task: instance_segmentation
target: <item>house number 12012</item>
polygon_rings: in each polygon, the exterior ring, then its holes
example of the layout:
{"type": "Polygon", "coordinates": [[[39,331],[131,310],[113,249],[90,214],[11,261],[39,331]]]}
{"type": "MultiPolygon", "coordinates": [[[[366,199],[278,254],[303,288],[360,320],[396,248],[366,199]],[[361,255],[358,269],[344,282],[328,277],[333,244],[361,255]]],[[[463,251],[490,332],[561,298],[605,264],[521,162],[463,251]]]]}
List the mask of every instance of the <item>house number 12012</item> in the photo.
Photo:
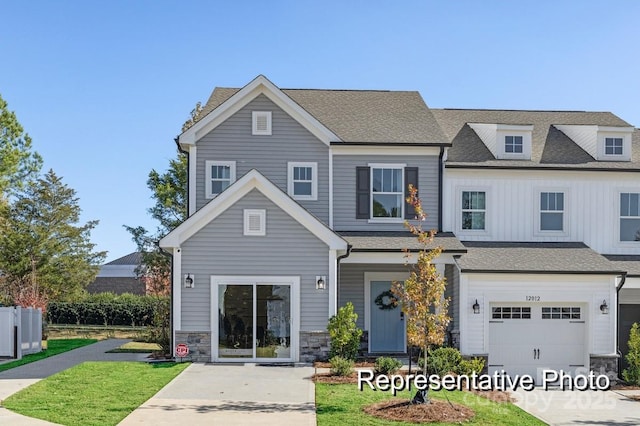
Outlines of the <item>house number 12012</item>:
{"type": "Polygon", "coordinates": [[[526,301],[540,301],[540,296],[533,296],[527,295],[526,297],[526,301]]]}

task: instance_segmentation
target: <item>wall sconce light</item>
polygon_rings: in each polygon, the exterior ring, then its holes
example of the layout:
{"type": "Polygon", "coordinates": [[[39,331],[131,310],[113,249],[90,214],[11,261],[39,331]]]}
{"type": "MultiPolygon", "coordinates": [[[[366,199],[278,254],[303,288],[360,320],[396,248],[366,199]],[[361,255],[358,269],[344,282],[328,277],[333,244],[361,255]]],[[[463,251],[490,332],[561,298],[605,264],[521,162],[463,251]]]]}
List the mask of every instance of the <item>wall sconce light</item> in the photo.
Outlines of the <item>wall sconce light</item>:
{"type": "Polygon", "coordinates": [[[193,274],[189,274],[189,273],[184,275],[184,287],[187,288],[194,288],[194,278],[193,274]]]}
{"type": "Polygon", "coordinates": [[[477,298],[472,306],[474,315],[475,314],[479,314],[480,312],[480,306],[477,300],[477,298]]]}
{"type": "Polygon", "coordinates": [[[603,300],[602,304],[600,306],[601,313],[606,315],[607,314],[609,313],[609,308],[606,302],[606,300],[603,300]]]}
{"type": "Polygon", "coordinates": [[[326,277],[324,276],[316,276],[316,289],[319,290],[325,290],[326,288],[326,277]]]}

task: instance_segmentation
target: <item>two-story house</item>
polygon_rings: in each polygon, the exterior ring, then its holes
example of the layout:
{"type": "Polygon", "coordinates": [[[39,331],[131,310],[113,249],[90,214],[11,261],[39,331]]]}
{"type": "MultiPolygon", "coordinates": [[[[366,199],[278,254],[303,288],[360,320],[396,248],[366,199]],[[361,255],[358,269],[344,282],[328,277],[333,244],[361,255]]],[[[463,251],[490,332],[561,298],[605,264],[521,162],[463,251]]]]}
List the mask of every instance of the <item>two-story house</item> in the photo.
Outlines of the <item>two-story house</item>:
{"type": "Polygon", "coordinates": [[[444,253],[436,260],[439,271],[446,276],[452,322],[448,339],[466,355],[486,356],[491,369],[534,374],[539,367],[573,370],[580,367],[609,370],[616,363],[618,290],[634,292],[628,272],[637,267],[638,243],[627,238],[636,221],[639,186],[637,177],[638,132],[610,113],[589,113],[429,110],[418,92],[394,91],[280,89],[261,75],[241,89],[216,88],[206,104],[203,117],[176,140],[189,159],[189,218],[159,242],[173,257],[173,341],[189,344],[196,361],[308,361],[328,354],[327,320],[345,303],[353,302],[365,335],[366,349],[372,353],[402,353],[406,351],[405,322],[400,309],[390,307],[387,293],[393,281],[401,281],[409,275],[403,250],[420,248],[402,224],[414,214],[404,201],[409,183],[417,186],[428,215],[426,227],[440,230],[434,244],[443,247],[444,253]],[[624,239],[612,241],[614,231],[624,239]]]}
{"type": "Polygon", "coordinates": [[[640,320],[638,275],[640,264],[640,132],[613,114],[604,112],[515,111],[440,109],[432,112],[452,145],[446,152],[443,207],[443,229],[453,231],[469,251],[457,261],[460,315],[455,318],[455,332],[460,334],[460,349],[465,355],[480,354],[488,357],[489,371],[504,369],[509,372],[536,375],[540,367],[574,372],[583,369],[616,374],[619,348],[625,353],[631,322],[640,320]]]}

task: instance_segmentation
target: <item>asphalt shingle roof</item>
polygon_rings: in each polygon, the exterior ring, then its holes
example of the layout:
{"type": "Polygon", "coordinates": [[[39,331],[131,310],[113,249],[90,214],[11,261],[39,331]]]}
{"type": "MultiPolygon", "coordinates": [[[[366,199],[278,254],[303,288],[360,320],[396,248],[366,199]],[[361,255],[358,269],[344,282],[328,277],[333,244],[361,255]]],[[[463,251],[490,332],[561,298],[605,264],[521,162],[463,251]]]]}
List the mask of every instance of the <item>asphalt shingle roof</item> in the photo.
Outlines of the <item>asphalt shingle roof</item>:
{"type": "Polygon", "coordinates": [[[478,110],[460,109],[430,109],[452,146],[448,151],[447,166],[514,167],[559,168],[628,169],[640,169],[640,131],[636,129],[632,139],[632,162],[613,162],[597,161],[554,125],[593,125],[617,127],[632,127],[630,124],[609,112],[551,111],[478,110]],[[476,133],[467,123],[478,123],[524,125],[533,125],[532,142],[532,160],[497,160],[476,133]]]}
{"type": "Polygon", "coordinates": [[[133,252],[129,254],[114,260],[105,264],[106,265],[138,265],[140,262],[142,254],[139,252],[133,252]]]}
{"type": "MultiPolygon", "coordinates": [[[[332,90],[298,89],[281,89],[284,93],[338,136],[343,142],[356,143],[445,144],[449,142],[418,91],[332,90]]],[[[241,89],[235,88],[215,88],[203,109],[202,117],[211,112],[241,89]]]]}
{"type": "Polygon", "coordinates": [[[640,255],[604,255],[607,259],[613,263],[616,267],[622,270],[627,271],[628,276],[640,277],[640,255]]]}
{"type": "MultiPolygon", "coordinates": [[[[352,251],[400,251],[404,249],[415,250],[423,249],[416,237],[407,231],[337,231],[352,247],[352,251]]],[[[455,252],[462,253],[466,251],[465,247],[453,233],[442,232],[436,235],[433,242],[428,248],[442,247],[444,252],[455,252]]]]}
{"type": "Polygon", "coordinates": [[[616,275],[626,271],[583,244],[570,242],[557,243],[495,242],[463,242],[468,251],[456,261],[463,272],[537,273],[563,273],[586,274],[602,273],[616,275]]]}

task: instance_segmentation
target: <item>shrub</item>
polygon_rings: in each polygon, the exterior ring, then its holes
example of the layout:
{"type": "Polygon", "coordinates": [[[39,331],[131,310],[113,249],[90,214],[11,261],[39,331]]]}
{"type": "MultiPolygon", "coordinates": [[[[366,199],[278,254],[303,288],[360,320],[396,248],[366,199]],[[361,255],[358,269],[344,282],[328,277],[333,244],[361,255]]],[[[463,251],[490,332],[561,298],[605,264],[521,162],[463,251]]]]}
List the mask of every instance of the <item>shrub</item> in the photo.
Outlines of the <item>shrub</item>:
{"type": "Polygon", "coordinates": [[[356,323],[358,316],[354,311],[353,304],[349,302],[344,306],[339,308],[338,313],[330,318],[327,328],[331,338],[331,344],[329,356],[331,358],[337,356],[351,360],[355,360],[357,356],[360,345],[360,338],[362,334],[362,330],[357,327],[356,323]]]}
{"type": "Polygon", "coordinates": [[[355,370],[353,369],[354,363],[352,360],[343,358],[339,356],[333,356],[329,361],[331,365],[331,371],[330,369],[332,375],[341,376],[348,376],[355,370]]]}
{"type": "MultiPolygon", "coordinates": [[[[448,347],[441,347],[429,352],[427,363],[427,375],[435,374],[441,377],[449,373],[470,375],[475,371],[478,375],[484,370],[485,360],[481,358],[476,358],[465,360],[457,349],[448,347]]],[[[420,368],[424,368],[424,358],[419,358],[419,364],[420,368]]]]}
{"type": "Polygon", "coordinates": [[[375,362],[375,374],[381,374],[386,375],[393,374],[399,370],[402,366],[402,362],[394,358],[388,357],[378,357],[375,362]]]}
{"type": "Polygon", "coordinates": [[[474,358],[472,359],[463,359],[459,366],[458,374],[471,375],[474,373],[481,374],[484,369],[485,364],[485,360],[482,358],[474,358]]]}
{"type": "Polygon", "coordinates": [[[626,358],[629,367],[622,372],[624,380],[634,385],[640,385],[640,327],[638,323],[634,323],[630,331],[630,335],[628,343],[628,352],[626,358]]]}

